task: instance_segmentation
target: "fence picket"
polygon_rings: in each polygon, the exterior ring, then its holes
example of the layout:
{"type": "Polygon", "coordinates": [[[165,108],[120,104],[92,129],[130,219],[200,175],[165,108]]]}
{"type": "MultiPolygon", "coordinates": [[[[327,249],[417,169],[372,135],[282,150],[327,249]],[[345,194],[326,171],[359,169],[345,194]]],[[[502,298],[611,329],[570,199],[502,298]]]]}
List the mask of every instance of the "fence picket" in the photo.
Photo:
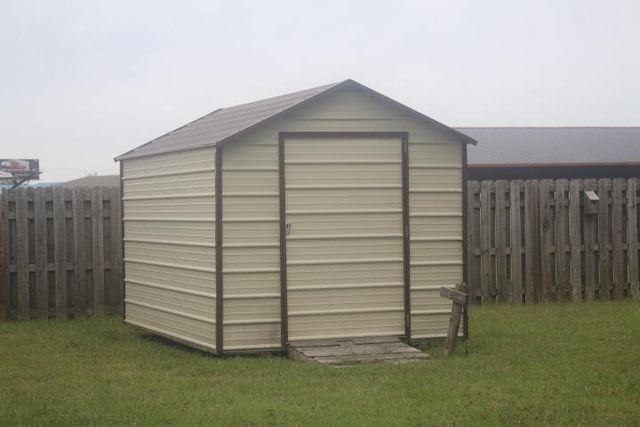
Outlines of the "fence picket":
{"type": "Polygon", "coordinates": [[[612,223],[613,245],[613,256],[614,284],[613,291],[614,299],[622,299],[624,295],[625,279],[623,235],[623,191],[624,179],[616,179],[613,181],[612,194],[612,223]]]}
{"type": "Polygon", "coordinates": [[[611,179],[600,179],[598,182],[600,201],[598,209],[598,245],[599,282],[599,298],[602,300],[611,300],[612,283],[611,252],[612,245],[611,234],[610,209],[611,201],[611,179]]]}
{"type": "Polygon", "coordinates": [[[9,195],[0,197],[0,321],[8,320],[10,316],[10,280],[11,276],[10,267],[11,260],[10,251],[10,233],[9,226],[10,222],[9,217],[9,195]]]}
{"type": "Polygon", "coordinates": [[[493,303],[495,294],[492,281],[493,273],[492,269],[491,240],[492,223],[491,218],[492,214],[491,199],[491,183],[482,181],[480,188],[480,221],[481,225],[479,230],[480,242],[481,275],[480,280],[483,298],[483,303],[493,303]]]}
{"type": "Polygon", "coordinates": [[[68,314],[68,308],[66,279],[64,235],[65,209],[64,192],[64,188],[60,187],[53,187],[53,207],[54,261],[55,291],[55,304],[57,316],[66,318],[68,314]]]}
{"type": "Polygon", "coordinates": [[[467,234],[467,278],[473,289],[472,295],[475,299],[476,296],[481,297],[481,287],[478,282],[480,275],[479,248],[480,246],[478,233],[480,228],[479,201],[480,187],[478,181],[469,181],[467,188],[468,193],[467,220],[468,225],[467,234]]]}
{"type": "Polygon", "coordinates": [[[508,294],[510,295],[509,302],[519,304],[523,303],[523,287],[522,264],[522,244],[521,195],[521,189],[524,183],[519,180],[513,180],[510,185],[510,237],[509,241],[511,246],[511,285],[512,291],[508,294]]]}
{"type": "MultiPolygon", "coordinates": [[[[121,200],[119,196],[119,188],[113,187],[109,189],[110,213],[111,255],[110,261],[111,273],[111,280],[118,284],[122,283],[123,279],[122,274],[122,220],[121,222],[122,209],[121,200]]],[[[122,304],[123,294],[122,286],[111,286],[111,298],[112,310],[119,310],[122,304]]]]}
{"type": "Polygon", "coordinates": [[[508,300],[509,296],[509,292],[507,280],[507,230],[508,226],[507,221],[507,209],[505,197],[506,181],[496,181],[495,192],[495,242],[496,247],[495,256],[497,293],[499,302],[504,302],[508,300]]]}
{"type": "Polygon", "coordinates": [[[539,211],[540,261],[540,279],[536,284],[536,301],[547,301],[551,299],[555,299],[555,289],[553,279],[553,261],[552,254],[554,250],[554,241],[553,237],[554,229],[552,198],[552,186],[553,182],[550,180],[542,180],[539,185],[539,211]]]}
{"type": "Polygon", "coordinates": [[[580,207],[580,199],[581,181],[577,180],[570,180],[569,218],[570,244],[570,277],[573,301],[582,301],[582,262],[581,258],[582,254],[581,221],[582,217],[580,207]]]}
{"type": "Polygon", "coordinates": [[[0,322],[6,320],[7,307],[7,297],[8,285],[6,280],[5,271],[5,265],[9,265],[5,261],[4,254],[5,256],[5,249],[4,251],[5,243],[4,238],[5,234],[4,227],[3,198],[0,198],[0,322]]]}
{"type": "Polygon", "coordinates": [[[540,247],[539,224],[539,213],[538,209],[539,195],[539,181],[529,180],[525,182],[524,205],[524,231],[525,253],[525,302],[530,303],[536,302],[536,284],[540,282],[540,247]]]}
{"type": "Polygon", "coordinates": [[[19,319],[30,319],[30,283],[28,271],[28,240],[19,236],[28,236],[28,225],[27,192],[23,191],[15,194],[15,230],[14,234],[16,250],[15,255],[16,283],[16,292],[19,309],[18,313],[19,319]]]}
{"type": "Polygon", "coordinates": [[[637,181],[633,180],[629,180],[627,184],[627,228],[628,256],[629,264],[628,268],[629,274],[629,283],[630,295],[635,299],[640,298],[640,290],[638,264],[638,224],[637,217],[638,213],[637,206],[637,181]]]}
{"type": "Polygon", "coordinates": [[[34,207],[35,249],[35,272],[36,278],[37,318],[43,320],[49,319],[49,290],[47,272],[47,246],[46,213],[46,192],[37,190],[34,194],[34,207]]]}
{"type": "Polygon", "coordinates": [[[568,227],[568,213],[569,201],[568,197],[569,187],[569,180],[562,179],[555,182],[555,253],[555,274],[556,280],[555,287],[558,300],[565,301],[570,299],[571,292],[569,282],[569,276],[567,250],[569,248],[568,239],[569,234],[568,227]]]}
{"type": "MultiPolygon", "coordinates": [[[[597,281],[598,267],[596,250],[597,242],[597,216],[592,213],[587,212],[586,207],[584,210],[584,229],[583,233],[584,237],[584,271],[585,295],[586,301],[591,302],[595,300],[595,290],[597,281]]],[[[596,181],[591,179],[584,180],[584,191],[593,191],[597,190],[596,181]]],[[[585,197],[584,203],[590,203],[585,197]]]]}
{"type": "Polygon", "coordinates": [[[92,189],[91,196],[92,213],[91,217],[92,227],[92,256],[93,290],[92,294],[93,300],[93,315],[100,315],[104,313],[105,293],[104,268],[104,232],[102,188],[96,187],[92,189]]]}

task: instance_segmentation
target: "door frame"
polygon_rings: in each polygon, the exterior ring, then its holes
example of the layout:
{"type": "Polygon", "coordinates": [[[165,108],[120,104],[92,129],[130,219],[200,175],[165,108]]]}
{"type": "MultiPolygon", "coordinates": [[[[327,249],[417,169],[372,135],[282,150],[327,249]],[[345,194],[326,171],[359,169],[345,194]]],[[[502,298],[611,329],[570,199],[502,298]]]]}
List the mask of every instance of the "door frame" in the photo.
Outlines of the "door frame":
{"type": "Polygon", "coordinates": [[[278,134],[279,144],[278,148],[279,170],[279,219],[280,275],[281,346],[284,351],[289,344],[288,335],[287,265],[286,222],[285,142],[287,138],[305,138],[309,139],[348,138],[358,139],[369,138],[377,138],[400,139],[401,145],[402,220],[403,252],[403,282],[404,304],[404,329],[406,341],[411,341],[410,249],[409,204],[409,132],[403,132],[291,132],[283,131],[278,134]]]}

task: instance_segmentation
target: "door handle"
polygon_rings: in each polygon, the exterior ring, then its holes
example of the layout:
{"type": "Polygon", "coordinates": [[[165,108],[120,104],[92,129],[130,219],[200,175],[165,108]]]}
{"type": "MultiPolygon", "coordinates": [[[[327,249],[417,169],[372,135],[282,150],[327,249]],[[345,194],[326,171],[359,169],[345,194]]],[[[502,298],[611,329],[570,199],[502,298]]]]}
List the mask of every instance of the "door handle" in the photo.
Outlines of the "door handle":
{"type": "Polygon", "coordinates": [[[286,230],[286,235],[289,235],[291,232],[292,227],[292,223],[291,222],[287,222],[284,224],[285,232],[286,230]]]}

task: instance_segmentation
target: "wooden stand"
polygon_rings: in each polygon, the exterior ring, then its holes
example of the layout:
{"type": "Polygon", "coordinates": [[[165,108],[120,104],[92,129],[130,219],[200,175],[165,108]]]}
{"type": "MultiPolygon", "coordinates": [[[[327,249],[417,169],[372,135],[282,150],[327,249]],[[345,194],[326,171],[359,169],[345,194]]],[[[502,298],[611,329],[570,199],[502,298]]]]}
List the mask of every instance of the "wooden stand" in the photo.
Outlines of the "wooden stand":
{"type": "Polygon", "coordinates": [[[451,314],[447,337],[444,350],[444,355],[449,356],[453,353],[457,340],[459,328],[463,312],[466,308],[468,303],[468,286],[464,283],[456,285],[455,289],[445,288],[441,288],[440,292],[440,296],[447,298],[453,301],[451,314]]]}

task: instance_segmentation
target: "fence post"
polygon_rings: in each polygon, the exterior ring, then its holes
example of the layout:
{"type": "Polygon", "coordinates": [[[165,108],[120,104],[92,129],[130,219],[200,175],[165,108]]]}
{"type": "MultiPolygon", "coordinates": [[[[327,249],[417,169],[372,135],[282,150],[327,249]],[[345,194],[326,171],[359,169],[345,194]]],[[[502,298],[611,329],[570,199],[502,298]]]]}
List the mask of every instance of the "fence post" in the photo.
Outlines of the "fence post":
{"type": "Polygon", "coordinates": [[[8,263],[5,257],[5,209],[6,193],[3,195],[0,189],[0,323],[8,319],[8,288],[9,284],[8,277],[8,263]]]}

